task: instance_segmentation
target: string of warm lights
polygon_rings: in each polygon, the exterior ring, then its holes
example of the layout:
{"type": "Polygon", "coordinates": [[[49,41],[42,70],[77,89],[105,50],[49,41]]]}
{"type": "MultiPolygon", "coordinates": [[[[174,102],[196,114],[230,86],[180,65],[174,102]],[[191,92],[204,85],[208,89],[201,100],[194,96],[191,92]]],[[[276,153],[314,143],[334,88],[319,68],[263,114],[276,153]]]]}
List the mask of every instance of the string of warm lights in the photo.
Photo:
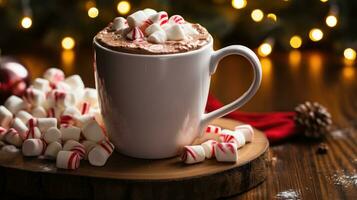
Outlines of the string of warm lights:
{"type": "MultiPolygon", "coordinates": [[[[335,28],[339,23],[339,11],[338,7],[334,2],[330,2],[327,0],[319,0],[323,3],[329,3],[330,10],[324,20],[326,26],[331,29],[335,28]]],[[[30,0],[21,0],[22,4],[23,16],[20,22],[21,27],[24,29],[30,29],[33,24],[32,14],[32,10],[30,6],[30,0]]],[[[265,14],[263,10],[258,8],[255,8],[251,10],[250,16],[253,21],[258,23],[263,21],[265,19],[270,20],[273,22],[277,22],[278,18],[277,14],[271,12],[266,14],[265,14]]],[[[259,46],[257,50],[258,55],[265,57],[271,54],[273,50],[274,44],[274,39],[268,36],[269,38],[263,41],[259,46]]],[[[325,36],[323,27],[314,27],[309,30],[307,35],[309,39],[313,42],[318,42],[322,40],[325,36]]],[[[89,18],[94,19],[100,15],[100,11],[96,4],[96,0],[88,0],[85,4],[86,11],[89,18]]],[[[129,1],[125,0],[119,0],[116,5],[116,8],[119,15],[127,15],[131,10],[131,5],[129,1]]],[[[293,49],[298,49],[302,47],[305,43],[302,35],[292,34],[289,40],[289,46],[293,49]]],[[[61,45],[62,49],[67,50],[73,49],[76,45],[74,37],[68,35],[61,39],[61,45]]],[[[346,60],[352,61],[356,61],[356,50],[351,47],[349,47],[343,50],[343,55],[346,60]]],[[[231,0],[231,6],[235,9],[240,10],[246,8],[249,2],[246,0],[231,0]]]]}
{"type": "MultiPolygon", "coordinates": [[[[325,24],[330,28],[335,28],[338,24],[338,17],[339,13],[338,6],[330,2],[330,10],[328,14],[325,19],[325,24]]],[[[265,57],[271,54],[273,48],[274,42],[271,38],[266,40],[258,47],[257,52],[259,56],[265,57]]],[[[324,36],[324,34],[321,28],[315,27],[309,30],[308,35],[309,39],[313,42],[318,42],[322,40],[324,36]]],[[[296,49],[300,48],[303,44],[303,40],[301,36],[297,35],[291,35],[289,42],[291,48],[296,49]]],[[[253,9],[251,13],[251,17],[254,22],[260,22],[264,19],[265,15],[263,10],[259,9],[253,9]]],[[[351,48],[346,48],[343,54],[345,58],[350,61],[356,60],[356,51],[351,48]]],[[[231,0],[231,4],[234,9],[244,9],[247,5],[247,0],[231,0]]],[[[271,13],[266,14],[266,18],[276,22],[278,18],[277,14],[271,13]]],[[[327,0],[319,0],[323,3],[329,2],[327,0]]],[[[285,0],[283,1],[289,1],[285,0]]]]}

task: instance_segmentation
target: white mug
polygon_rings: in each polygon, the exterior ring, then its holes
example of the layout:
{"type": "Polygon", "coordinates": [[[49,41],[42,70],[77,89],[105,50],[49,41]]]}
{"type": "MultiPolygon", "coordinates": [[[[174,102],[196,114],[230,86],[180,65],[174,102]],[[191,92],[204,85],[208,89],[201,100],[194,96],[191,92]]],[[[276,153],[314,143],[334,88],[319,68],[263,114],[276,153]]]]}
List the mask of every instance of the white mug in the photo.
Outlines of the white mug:
{"type": "Polygon", "coordinates": [[[101,110],[108,135],[118,151],[122,154],[138,158],[153,159],[158,159],[176,156],[181,148],[186,145],[190,145],[204,130],[210,121],[227,114],[242,106],[254,95],[260,86],[262,75],[260,62],[254,52],[244,46],[236,45],[226,47],[217,51],[213,51],[213,41],[197,50],[181,53],[162,55],[152,55],[134,54],[115,51],[102,46],[94,39],[95,54],[94,59],[95,76],[101,110]],[[208,95],[211,75],[215,72],[218,62],[224,57],[233,54],[240,55],[248,59],[254,70],[254,78],[250,87],[241,97],[217,110],[209,113],[204,113],[208,95]]]}

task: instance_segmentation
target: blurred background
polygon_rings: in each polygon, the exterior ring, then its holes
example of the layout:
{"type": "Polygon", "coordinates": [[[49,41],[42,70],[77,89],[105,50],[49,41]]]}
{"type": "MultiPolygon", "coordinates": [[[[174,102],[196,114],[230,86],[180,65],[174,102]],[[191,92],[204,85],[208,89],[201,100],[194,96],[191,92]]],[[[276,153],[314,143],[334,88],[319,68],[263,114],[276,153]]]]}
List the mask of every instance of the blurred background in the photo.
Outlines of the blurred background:
{"type": "MultiPolygon", "coordinates": [[[[276,110],[290,110],[297,104],[305,100],[315,100],[325,103],[326,91],[336,89],[335,96],[344,91],[341,87],[347,87],[346,91],[355,91],[357,36],[357,1],[351,0],[197,0],[182,0],[178,1],[170,0],[80,0],[76,1],[62,0],[41,1],[37,0],[0,0],[0,47],[3,56],[7,55],[19,58],[30,70],[32,77],[40,76],[46,68],[55,66],[63,69],[66,74],[80,73],[87,84],[94,86],[92,62],[92,38],[116,16],[126,16],[137,10],[149,7],[158,10],[166,10],[170,15],[177,14],[182,15],[187,21],[199,23],[207,28],[214,38],[214,45],[216,49],[233,44],[241,44],[253,49],[260,57],[263,67],[263,81],[261,89],[256,96],[243,110],[265,111],[276,110]]],[[[236,56],[231,56],[221,61],[218,73],[214,75],[210,91],[225,102],[231,101],[249,86],[251,76],[250,67],[245,60],[236,56]]]]}

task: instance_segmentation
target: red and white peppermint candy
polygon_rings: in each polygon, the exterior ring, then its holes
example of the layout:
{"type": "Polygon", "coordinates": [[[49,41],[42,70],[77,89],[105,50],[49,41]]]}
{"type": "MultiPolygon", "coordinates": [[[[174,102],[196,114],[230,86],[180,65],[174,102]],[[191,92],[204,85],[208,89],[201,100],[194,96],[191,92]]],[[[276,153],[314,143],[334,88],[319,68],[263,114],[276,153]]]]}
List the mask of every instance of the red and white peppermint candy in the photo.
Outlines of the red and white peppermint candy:
{"type": "Polygon", "coordinates": [[[82,145],[76,145],[73,147],[72,147],[70,151],[75,152],[79,155],[82,160],[86,155],[85,147],[81,144],[82,145]]]}
{"type": "Polygon", "coordinates": [[[163,11],[161,11],[157,13],[150,16],[149,18],[152,23],[157,23],[162,26],[163,25],[168,23],[168,16],[167,12],[163,11]]]}
{"type": "Polygon", "coordinates": [[[67,169],[76,169],[79,167],[80,161],[80,157],[78,154],[78,153],[70,151],[59,151],[57,155],[56,163],[56,167],[58,168],[67,169]]]}
{"type": "Polygon", "coordinates": [[[205,160],[205,152],[204,148],[200,145],[194,145],[192,146],[186,146],[183,148],[183,152],[181,155],[181,160],[187,164],[192,164],[201,162],[205,160]]]}
{"type": "Polygon", "coordinates": [[[179,15],[174,15],[169,18],[169,23],[183,24],[185,21],[183,17],[179,15]]]}
{"type": "Polygon", "coordinates": [[[74,94],[66,91],[55,89],[49,93],[47,97],[48,101],[49,107],[59,107],[66,108],[64,107],[74,106],[74,105],[76,101],[74,94]]]}
{"type": "Polygon", "coordinates": [[[114,145],[108,141],[104,141],[102,142],[91,150],[88,155],[88,159],[91,165],[96,166],[101,166],[105,165],[106,162],[110,155],[113,153],[114,149],[114,145]]]}
{"type": "Polygon", "coordinates": [[[65,76],[63,71],[57,68],[51,68],[47,69],[43,75],[43,77],[51,83],[54,83],[55,84],[59,82],[64,80],[65,76]]]}
{"type": "Polygon", "coordinates": [[[23,141],[22,137],[20,135],[14,128],[12,128],[8,129],[5,133],[5,140],[6,142],[15,146],[20,147],[22,145],[23,141]]]}
{"type": "Polygon", "coordinates": [[[237,143],[236,139],[233,135],[229,134],[220,134],[219,137],[220,137],[220,141],[224,143],[237,143]]]}
{"type": "Polygon", "coordinates": [[[234,143],[217,143],[215,146],[215,156],[218,162],[237,162],[238,158],[238,154],[237,145],[234,143]]]}
{"type": "Polygon", "coordinates": [[[131,40],[136,40],[144,38],[144,34],[143,33],[140,29],[141,28],[135,27],[127,34],[127,38],[129,38],[131,40]]]}
{"type": "Polygon", "coordinates": [[[40,129],[37,127],[33,127],[29,128],[29,129],[26,134],[26,137],[24,138],[29,139],[40,139],[42,136],[40,129]]]}
{"type": "Polygon", "coordinates": [[[204,148],[206,158],[209,159],[215,157],[215,152],[214,147],[215,149],[215,144],[219,143],[218,142],[214,140],[209,140],[205,142],[200,145],[204,148]]]}
{"type": "Polygon", "coordinates": [[[211,133],[220,134],[221,132],[221,127],[216,126],[212,125],[208,125],[206,129],[206,133],[211,133]]]}

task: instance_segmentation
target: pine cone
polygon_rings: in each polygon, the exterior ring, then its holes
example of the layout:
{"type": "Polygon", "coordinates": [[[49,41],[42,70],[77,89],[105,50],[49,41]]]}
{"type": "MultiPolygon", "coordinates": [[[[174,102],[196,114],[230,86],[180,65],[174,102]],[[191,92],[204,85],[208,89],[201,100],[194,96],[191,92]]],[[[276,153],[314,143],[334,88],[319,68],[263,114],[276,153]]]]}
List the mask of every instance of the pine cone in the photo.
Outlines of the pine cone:
{"type": "Polygon", "coordinates": [[[325,107],[316,102],[310,103],[312,102],[305,102],[305,103],[298,105],[295,109],[296,114],[295,121],[297,125],[303,132],[306,137],[315,138],[320,138],[326,133],[330,130],[332,122],[331,116],[330,114],[325,107]]]}

